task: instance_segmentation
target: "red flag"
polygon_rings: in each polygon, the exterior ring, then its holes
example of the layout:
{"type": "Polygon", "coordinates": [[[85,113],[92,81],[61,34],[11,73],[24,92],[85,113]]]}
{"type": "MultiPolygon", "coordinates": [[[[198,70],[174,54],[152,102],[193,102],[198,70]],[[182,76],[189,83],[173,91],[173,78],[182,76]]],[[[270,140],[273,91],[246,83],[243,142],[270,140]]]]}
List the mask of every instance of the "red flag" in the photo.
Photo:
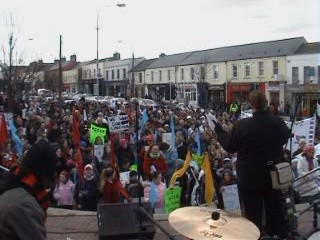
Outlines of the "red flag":
{"type": "Polygon", "coordinates": [[[0,116],[0,145],[2,145],[8,141],[9,139],[8,131],[7,126],[4,115],[2,113],[0,116]]]}
{"type": "Polygon", "coordinates": [[[76,151],[74,159],[76,163],[76,167],[77,165],[80,180],[82,181],[84,176],[83,177],[84,168],[83,163],[82,156],[81,152],[80,147],[78,147],[74,150],[76,151]]]}
{"type": "Polygon", "coordinates": [[[120,180],[119,166],[118,165],[116,157],[117,159],[117,157],[115,153],[115,149],[114,138],[111,138],[111,164],[114,169],[115,169],[116,173],[115,179],[118,180],[120,180]]]}
{"type": "Polygon", "coordinates": [[[78,148],[80,145],[80,135],[79,126],[78,113],[77,115],[78,110],[76,110],[73,112],[72,119],[72,140],[75,147],[76,148],[78,148]]]}

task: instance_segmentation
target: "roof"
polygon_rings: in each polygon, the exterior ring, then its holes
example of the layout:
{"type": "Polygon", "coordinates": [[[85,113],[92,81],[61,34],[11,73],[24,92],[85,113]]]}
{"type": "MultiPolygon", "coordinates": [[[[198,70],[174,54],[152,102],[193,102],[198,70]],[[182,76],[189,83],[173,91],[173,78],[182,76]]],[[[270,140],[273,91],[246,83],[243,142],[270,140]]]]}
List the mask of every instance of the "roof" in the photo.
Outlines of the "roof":
{"type": "Polygon", "coordinates": [[[156,59],[158,58],[154,59],[145,60],[141,62],[136,66],[135,66],[134,70],[135,72],[140,71],[145,71],[143,70],[148,69],[146,68],[157,60],[159,59],[156,59]]]}
{"type": "Polygon", "coordinates": [[[246,44],[242,45],[230,46],[212,49],[200,51],[192,52],[189,57],[178,65],[186,65],[206,63],[211,62],[215,62],[232,61],[246,59],[262,58],[282,56],[293,55],[298,48],[303,44],[307,42],[302,36],[297,38],[285,39],[281,40],[262,42],[246,44]]]}
{"type": "Polygon", "coordinates": [[[153,68],[162,68],[175,66],[179,65],[188,57],[193,53],[191,52],[187,52],[185,53],[176,54],[170,55],[166,55],[159,58],[154,62],[148,66],[148,69],[153,68]]]}
{"type": "Polygon", "coordinates": [[[301,46],[296,52],[295,54],[311,54],[320,53],[320,42],[315,42],[311,43],[306,43],[301,46]]]}
{"type": "Polygon", "coordinates": [[[301,45],[307,43],[304,37],[298,37],[296,38],[285,39],[279,40],[262,42],[231,46],[217,48],[183,53],[171,55],[164,56],[157,59],[146,67],[145,69],[160,68],[178,66],[217,62],[232,61],[246,59],[262,58],[282,56],[293,55],[301,45]]]}

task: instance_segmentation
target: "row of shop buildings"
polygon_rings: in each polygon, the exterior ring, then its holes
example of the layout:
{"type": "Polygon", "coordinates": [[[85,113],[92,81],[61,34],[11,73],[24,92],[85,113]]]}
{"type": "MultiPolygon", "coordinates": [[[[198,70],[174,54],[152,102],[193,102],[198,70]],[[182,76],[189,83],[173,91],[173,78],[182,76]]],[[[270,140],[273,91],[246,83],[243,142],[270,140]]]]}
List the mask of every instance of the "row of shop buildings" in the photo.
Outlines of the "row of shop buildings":
{"type": "MultiPolygon", "coordinates": [[[[296,95],[303,93],[314,93],[319,92],[320,72],[320,42],[309,43],[302,37],[232,46],[169,55],[161,54],[158,58],[152,59],[139,58],[121,59],[119,53],[115,53],[112,57],[99,60],[94,60],[86,62],[78,62],[75,55],[71,56],[69,62],[62,58],[62,82],[64,91],[72,93],[82,92],[97,95],[140,97],[150,96],[154,99],[163,100],[171,100],[176,99],[191,104],[205,106],[209,103],[226,104],[236,100],[242,102],[246,100],[251,90],[258,89],[265,91],[269,101],[276,103],[292,103],[296,95]]],[[[57,93],[59,85],[59,59],[53,63],[31,63],[37,65],[27,81],[32,89],[47,88],[57,93]]],[[[317,96],[312,94],[311,100],[306,100],[305,105],[316,101],[317,96]]]]}

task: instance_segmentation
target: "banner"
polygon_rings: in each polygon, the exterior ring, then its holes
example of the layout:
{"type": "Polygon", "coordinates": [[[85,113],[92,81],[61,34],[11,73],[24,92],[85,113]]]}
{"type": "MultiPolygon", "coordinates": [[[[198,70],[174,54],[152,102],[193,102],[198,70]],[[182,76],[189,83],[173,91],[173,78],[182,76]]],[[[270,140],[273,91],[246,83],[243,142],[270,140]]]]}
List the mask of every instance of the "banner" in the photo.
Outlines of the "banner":
{"type": "Polygon", "coordinates": [[[108,117],[108,123],[110,132],[118,132],[126,130],[130,129],[129,128],[129,120],[128,115],[116,115],[118,116],[108,117]]]}
{"type": "Polygon", "coordinates": [[[170,188],[165,190],[165,211],[166,213],[170,213],[175,210],[179,208],[180,206],[180,200],[181,192],[182,188],[180,187],[173,187],[175,188],[170,188]]]}
{"type": "Polygon", "coordinates": [[[108,131],[109,130],[105,127],[97,125],[93,123],[91,123],[90,130],[90,143],[94,145],[96,138],[99,137],[102,139],[103,143],[104,143],[106,135],[107,135],[108,131]]]}
{"type": "Polygon", "coordinates": [[[241,215],[241,211],[239,198],[238,189],[236,184],[232,184],[234,185],[223,186],[224,191],[222,193],[223,200],[224,206],[224,210],[235,213],[241,215]]]}
{"type": "Polygon", "coordinates": [[[99,160],[100,163],[102,160],[102,159],[104,151],[104,145],[94,145],[94,156],[98,158],[97,159],[99,160]]]}
{"type": "MultiPolygon", "coordinates": [[[[304,138],[308,144],[314,145],[314,141],[316,128],[316,117],[311,117],[313,118],[308,118],[301,121],[298,121],[293,124],[293,128],[292,131],[293,135],[292,142],[292,153],[298,149],[299,147],[299,139],[304,138]]],[[[291,126],[291,122],[286,122],[286,123],[289,129],[291,126]]],[[[289,143],[287,147],[288,148],[290,149],[289,143]]]]}

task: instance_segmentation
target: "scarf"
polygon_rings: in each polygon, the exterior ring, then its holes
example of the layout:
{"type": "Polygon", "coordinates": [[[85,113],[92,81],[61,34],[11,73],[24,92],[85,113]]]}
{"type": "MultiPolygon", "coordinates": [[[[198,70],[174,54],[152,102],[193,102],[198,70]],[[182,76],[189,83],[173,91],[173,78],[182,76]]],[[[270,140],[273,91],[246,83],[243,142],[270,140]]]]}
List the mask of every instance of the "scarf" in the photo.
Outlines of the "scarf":
{"type": "Polygon", "coordinates": [[[15,166],[15,167],[11,169],[13,176],[17,178],[17,179],[22,185],[36,200],[45,213],[45,219],[47,216],[47,210],[49,206],[50,202],[49,196],[47,191],[46,190],[38,181],[35,175],[31,173],[28,173],[22,170],[19,166],[15,166]]]}
{"type": "Polygon", "coordinates": [[[314,166],[313,161],[313,157],[309,158],[306,156],[304,157],[306,158],[308,165],[308,171],[309,171],[313,170],[314,166]]]}

